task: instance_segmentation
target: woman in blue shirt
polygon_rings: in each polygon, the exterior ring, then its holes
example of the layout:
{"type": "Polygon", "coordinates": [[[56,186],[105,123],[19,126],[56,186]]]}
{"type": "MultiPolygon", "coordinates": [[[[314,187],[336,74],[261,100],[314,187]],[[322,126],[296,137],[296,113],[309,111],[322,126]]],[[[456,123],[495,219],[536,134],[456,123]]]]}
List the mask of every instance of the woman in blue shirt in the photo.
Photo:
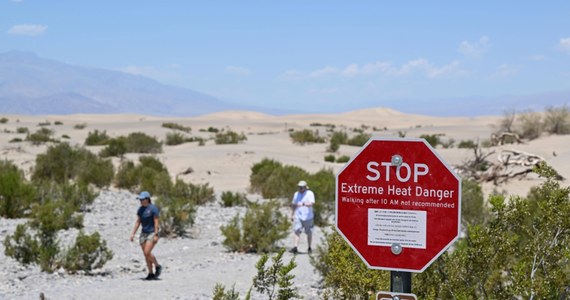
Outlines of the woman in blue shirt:
{"type": "Polygon", "coordinates": [[[151,203],[151,196],[149,192],[143,191],[137,197],[141,205],[137,212],[137,217],[133,231],[130,240],[133,241],[139,226],[142,225],[142,229],[139,238],[139,243],[144,254],[148,270],[148,276],[144,279],[148,280],[157,279],[160,275],[163,267],[158,263],[156,258],[151,252],[158,241],[159,225],[158,219],[159,215],[159,211],[157,207],[151,203]],[[153,264],[154,266],[155,272],[153,272],[153,264]]]}

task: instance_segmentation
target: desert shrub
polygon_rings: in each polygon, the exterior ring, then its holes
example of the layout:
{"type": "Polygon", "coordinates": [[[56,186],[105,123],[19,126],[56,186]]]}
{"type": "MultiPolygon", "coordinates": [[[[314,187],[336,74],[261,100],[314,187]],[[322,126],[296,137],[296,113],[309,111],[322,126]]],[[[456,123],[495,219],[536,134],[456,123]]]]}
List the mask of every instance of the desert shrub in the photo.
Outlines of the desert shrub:
{"type": "Polygon", "coordinates": [[[70,180],[76,180],[86,183],[92,183],[99,187],[107,186],[111,183],[114,173],[114,168],[111,162],[98,157],[87,149],[76,146],[72,147],[67,143],[61,143],[54,146],[50,146],[44,154],[39,154],[36,158],[36,164],[32,174],[32,180],[36,181],[40,180],[52,180],[59,183],[64,183],[70,180]]]}
{"type": "Polygon", "coordinates": [[[230,191],[226,191],[221,194],[222,207],[226,207],[241,206],[247,203],[248,201],[247,197],[244,193],[240,193],[236,192],[234,193],[230,191]]]}
{"type": "Polygon", "coordinates": [[[300,180],[304,180],[308,181],[310,188],[314,193],[316,198],[316,202],[314,208],[314,220],[316,225],[320,226],[326,223],[327,218],[333,212],[334,206],[334,200],[335,176],[331,170],[321,170],[314,174],[310,174],[301,168],[294,166],[284,166],[280,163],[276,161],[268,159],[263,159],[262,161],[252,166],[250,178],[250,190],[261,194],[265,199],[274,199],[278,198],[285,199],[284,204],[289,205],[292,197],[296,189],[297,184],[300,180]]]}
{"type": "Polygon", "coordinates": [[[167,132],[165,144],[170,146],[182,144],[193,140],[191,139],[186,137],[182,134],[178,132],[169,132],[168,134],[167,132]]]}
{"type": "Polygon", "coordinates": [[[537,113],[529,111],[529,112],[524,113],[519,116],[518,128],[517,130],[521,138],[532,140],[537,138],[541,135],[544,128],[542,121],[541,114],[537,113]]]}
{"type": "Polygon", "coordinates": [[[263,172],[259,174],[252,173],[250,180],[261,180],[262,183],[258,186],[255,186],[252,181],[252,191],[256,192],[260,192],[263,197],[267,199],[285,198],[289,200],[293,193],[291,189],[296,187],[297,183],[301,180],[305,180],[308,176],[308,173],[304,170],[296,166],[289,165],[285,166],[279,165],[281,166],[272,170],[260,170],[263,172]],[[261,174],[267,172],[268,176],[264,178],[260,178],[261,174]]]}
{"type": "Polygon", "coordinates": [[[54,125],[58,126],[63,125],[63,122],[59,121],[55,121],[54,124],[54,125]]]}
{"type": "Polygon", "coordinates": [[[294,143],[302,145],[306,144],[319,143],[324,143],[325,139],[324,138],[319,136],[318,130],[313,131],[311,130],[306,129],[299,131],[295,131],[291,133],[290,132],[290,137],[294,143]]]}
{"type": "Polygon", "coordinates": [[[70,139],[70,136],[69,136],[65,134],[63,134],[62,137],[62,139],[70,139]]]}
{"type": "Polygon", "coordinates": [[[99,156],[104,158],[107,157],[121,157],[127,152],[126,139],[123,137],[118,137],[120,138],[116,138],[109,140],[108,144],[104,149],[103,148],[99,154],[99,156]]]}
{"type": "Polygon", "coordinates": [[[313,207],[314,211],[314,224],[317,226],[326,226],[330,217],[334,212],[335,206],[335,175],[331,169],[323,169],[311,175],[307,179],[310,184],[310,188],[315,194],[315,203],[313,207]]]}
{"type": "Polygon", "coordinates": [[[338,151],[339,148],[341,144],[347,144],[348,140],[348,136],[346,132],[333,132],[330,139],[330,143],[329,147],[326,151],[334,152],[338,151]]]}
{"type": "Polygon", "coordinates": [[[199,129],[200,132],[204,132],[217,133],[221,131],[217,128],[211,126],[206,129],[199,129]]]}
{"type": "Polygon", "coordinates": [[[35,202],[39,205],[52,201],[61,201],[72,206],[75,211],[85,211],[89,205],[91,205],[97,195],[87,183],[69,183],[61,184],[51,181],[43,180],[45,181],[35,182],[33,183],[36,189],[36,193],[35,202]]]}
{"type": "Polygon", "coordinates": [[[257,273],[253,280],[253,287],[261,294],[267,295],[267,299],[297,299],[301,297],[294,286],[293,280],[295,276],[289,273],[297,266],[293,257],[286,266],[282,261],[282,259],[285,249],[281,249],[272,259],[274,263],[269,267],[265,266],[269,258],[268,254],[264,254],[256,264],[257,273]]]}
{"type": "Polygon", "coordinates": [[[33,207],[32,212],[32,217],[29,224],[34,228],[36,228],[41,232],[47,232],[54,233],[62,229],[79,228],[83,228],[83,215],[76,212],[76,207],[73,203],[65,201],[64,199],[54,199],[33,207]]]}
{"type": "Polygon", "coordinates": [[[78,124],[74,125],[74,129],[81,130],[86,128],[87,126],[87,124],[85,123],[80,123],[82,124],[78,124]]]}
{"type": "Polygon", "coordinates": [[[403,138],[407,135],[407,132],[405,131],[398,131],[398,137],[403,138]]]}
{"type": "Polygon", "coordinates": [[[547,107],[545,112],[544,123],[545,129],[548,133],[553,134],[570,134],[570,111],[566,105],[560,107],[547,107]]]}
{"type": "Polygon", "coordinates": [[[18,143],[24,141],[20,138],[14,138],[10,140],[9,143],[18,143]]]}
{"type": "Polygon", "coordinates": [[[371,299],[379,291],[384,291],[389,290],[389,286],[390,276],[388,272],[369,269],[360,258],[340,235],[333,231],[332,233],[326,234],[322,244],[317,246],[315,253],[311,258],[311,262],[322,278],[322,283],[325,290],[323,297],[325,299],[348,299],[354,297],[362,299],[371,299]]]}
{"type": "Polygon", "coordinates": [[[363,133],[359,133],[348,140],[347,143],[348,145],[357,146],[362,146],[370,139],[371,135],[369,134],[363,133]]]}
{"type": "Polygon", "coordinates": [[[208,183],[200,185],[189,183],[185,183],[181,180],[177,180],[175,185],[170,193],[184,198],[196,205],[203,205],[207,203],[215,200],[214,188],[210,187],[208,183]]]}
{"type": "Polygon", "coordinates": [[[1,119],[0,117],[0,124],[5,124],[9,121],[6,117],[2,117],[1,119]]]}
{"type": "Polygon", "coordinates": [[[462,179],[461,200],[461,219],[462,223],[471,225],[476,224],[481,224],[485,222],[488,216],[488,211],[485,205],[484,197],[481,186],[477,182],[466,179],[462,179]]]}
{"type": "Polygon", "coordinates": [[[128,135],[125,140],[125,144],[127,153],[162,153],[162,145],[157,139],[146,134],[142,132],[135,132],[128,135]]]}
{"type": "Polygon", "coordinates": [[[350,159],[350,157],[346,155],[343,155],[341,156],[337,158],[336,157],[336,162],[339,163],[345,163],[349,161],[350,159]]]}
{"type": "Polygon", "coordinates": [[[324,161],[327,162],[335,162],[335,155],[331,154],[327,155],[324,156],[324,161]]]}
{"type": "Polygon", "coordinates": [[[63,267],[72,273],[79,271],[86,271],[88,272],[101,267],[105,265],[105,263],[113,258],[113,252],[106,246],[106,241],[101,239],[100,235],[97,231],[90,235],[86,234],[82,231],[80,231],[73,246],[66,250],[63,259],[63,267]]]}
{"type": "Polygon", "coordinates": [[[87,137],[85,141],[85,145],[89,146],[106,145],[108,144],[111,138],[107,135],[106,131],[99,132],[101,131],[97,130],[97,128],[94,132],[89,132],[87,137]]]}
{"type": "Polygon", "coordinates": [[[21,134],[28,133],[29,131],[27,127],[18,127],[16,131],[17,133],[21,134]]]}
{"type": "Polygon", "coordinates": [[[438,147],[436,146],[442,143],[441,142],[440,136],[444,135],[442,134],[430,134],[432,135],[426,134],[422,134],[418,137],[424,139],[434,148],[438,147]]]}
{"type": "Polygon", "coordinates": [[[452,138],[450,138],[446,140],[441,140],[440,143],[442,146],[442,147],[446,149],[453,148],[454,144],[455,144],[455,140],[452,138]]]}
{"type": "Polygon", "coordinates": [[[187,199],[176,195],[169,195],[165,196],[160,196],[156,202],[158,207],[160,207],[161,215],[159,219],[161,231],[161,235],[168,236],[184,236],[186,232],[186,228],[194,224],[196,209],[195,204],[187,199]]]}
{"type": "Polygon", "coordinates": [[[27,135],[26,140],[32,142],[32,144],[37,145],[48,142],[52,140],[51,136],[53,135],[53,131],[47,128],[39,128],[35,133],[29,134],[27,135]]]}
{"type": "Polygon", "coordinates": [[[188,133],[191,131],[191,127],[187,127],[176,123],[168,122],[166,123],[162,123],[162,127],[171,129],[178,130],[188,133]]]}
{"type": "Polygon", "coordinates": [[[39,261],[39,252],[40,246],[38,242],[32,235],[28,233],[28,224],[19,224],[16,228],[15,232],[11,235],[6,236],[3,243],[5,248],[4,252],[6,256],[11,257],[21,263],[25,265],[36,263],[39,261]]]}
{"type": "Polygon", "coordinates": [[[276,243],[287,236],[290,223],[287,216],[280,212],[278,201],[269,201],[262,204],[252,203],[248,208],[243,218],[240,218],[239,214],[232,219],[229,224],[220,226],[221,231],[225,238],[223,244],[229,251],[250,252],[270,252],[276,250],[276,243]]]}
{"type": "Polygon", "coordinates": [[[237,144],[243,141],[247,140],[247,138],[243,133],[239,134],[233,131],[229,130],[229,131],[221,133],[217,133],[215,137],[215,143],[218,144],[237,144]]]}
{"type": "Polygon", "coordinates": [[[459,142],[458,147],[459,148],[464,148],[473,149],[477,147],[477,144],[472,140],[463,140],[459,142]]]}
{"type": "Polygon", "coordinates": [[[239,294],[239,292],[235,291],[235,286],[232,286],[232,288],[227,290],[226,289],[222,284],[218,283],[214,286],[212,299],[215,300],[238,300],[240,299],[239,294]]]}
{"type": "Polygon", "coordinates": [[[172,181],[165,166],[156,158],[151,156],[141,156],[139,159],[139,164],[137,165],[130,161],[126,161],[122,162],[115,177],[115,185],[119,188],[124,188],[134,192],[141,190],[149,190],[154,191],[155,194],[161,194],[169,191],[172,187],[172,181]]]}
{"type": "Polygon", "coordinates": [[[26,211],[29,207],[33,200],[35,193],[33,186],[27,183],[24,176],[24,173],[20,170],[11,161],[0,161],[0,216],[8,218],[19,218],[24,216],[26,211]]]}
{"type": "Polygon", "coordinates": [[[51,124],[51,122],[50,122],[46,120],[46,121],[38,123],[38,126],[50,126],[51,124]]]}

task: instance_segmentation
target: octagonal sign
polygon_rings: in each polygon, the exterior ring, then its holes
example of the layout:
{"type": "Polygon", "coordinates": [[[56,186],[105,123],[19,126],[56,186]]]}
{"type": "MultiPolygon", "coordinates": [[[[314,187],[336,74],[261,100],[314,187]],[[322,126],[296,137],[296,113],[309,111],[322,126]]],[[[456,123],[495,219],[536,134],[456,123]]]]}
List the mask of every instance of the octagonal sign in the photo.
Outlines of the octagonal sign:
{"type": "Polygon", "coordinates": [[[461,180],[447,165],[424,139],[371,138],[362,148],[343,168],[336,176],[336,228],[369,268],[400,271],[422,272],[446,250],[458,238],[460,231],[461,180]]]}

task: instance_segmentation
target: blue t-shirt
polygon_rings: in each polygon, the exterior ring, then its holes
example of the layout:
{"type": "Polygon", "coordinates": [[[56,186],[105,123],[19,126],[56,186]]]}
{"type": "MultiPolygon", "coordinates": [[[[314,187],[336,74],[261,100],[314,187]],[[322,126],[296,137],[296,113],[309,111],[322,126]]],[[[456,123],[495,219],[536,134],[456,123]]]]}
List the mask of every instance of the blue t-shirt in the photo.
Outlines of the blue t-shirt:
{"type": "Polygon", "coordinates": [[[138,208],[137,214],[141,222],[142,228],[142,232],[145,233],[154,233],[154,216],[158,217],[159,216],[159,212],[158,208],[154,205],[150,204],[146,207],[142,206],[138,208]]]}

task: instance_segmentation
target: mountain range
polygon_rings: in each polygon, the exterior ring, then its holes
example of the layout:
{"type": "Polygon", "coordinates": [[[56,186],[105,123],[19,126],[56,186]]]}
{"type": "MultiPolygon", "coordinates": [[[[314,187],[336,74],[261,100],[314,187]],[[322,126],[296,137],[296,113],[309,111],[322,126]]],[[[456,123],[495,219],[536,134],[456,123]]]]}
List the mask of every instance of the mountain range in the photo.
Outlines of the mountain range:
{"type": "Polygon", "coordinates": [[[0,54],[0,112],[12,114],[64,114],[87,113],[133,113],[155,115],[182,116],[192,116],[233,109],[244,109],[233,104],[227,103],[212,96],[192,90],[163,84],[143,76],[128,74],[123,72],[75,66],[43,58],[29,52],[13,51],[0,54]]]}

